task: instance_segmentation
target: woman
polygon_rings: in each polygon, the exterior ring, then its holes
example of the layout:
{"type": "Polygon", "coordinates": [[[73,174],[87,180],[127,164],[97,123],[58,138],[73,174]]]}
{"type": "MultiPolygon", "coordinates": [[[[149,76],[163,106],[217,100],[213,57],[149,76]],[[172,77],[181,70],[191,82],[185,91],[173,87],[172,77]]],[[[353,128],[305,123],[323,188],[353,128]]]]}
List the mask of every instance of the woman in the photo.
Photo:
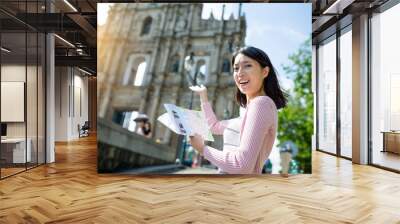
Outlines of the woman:
{"type": "Polygon", "coordinates": [[[144,136],[148,138],[151,138],[151,125],[149,121],[147,120],[142,120],[144,121],[140,120],[142,121],[138,121],[139,126],[136,132],[138,134],[144,136]]]}
{"type": "Polygon", "coordinates": [[[142,127],[143,132],[145,137],[150,138],[151,138],[151,125],[149,121],[147,121],[143,124],[145,125],[142,127]]]}
{"type": "MultiPolygon", "coordinates": [[[[225,147],[223,151],[218,150],[204,145],[204,141],[200,135],[196,134],[190,137],[191,145],[202,155],[213,164],[217,166],[220,172],[232,174],[261,174],[263,166],[269,155],[272,149],[276,135],[278,122],[277,119],[277,109],[285,107],[287,102],[286,95],[280,88],[275,70],[268,56],[261,50],[254,47],[244,47],[234,54],[231,61],[233,68],[233,75],[237,88],[236,99],[240,106],[246,109],[244,114],[240,121],[239,145],[234,149],[225,147]]],[[[202,109],[204,112],[209,126],[213,134],[223,134],[228,125],[228,121],[218,121],[207,98],[207,92],[205,87],[190,88],[200,95],[202,109]]]]}

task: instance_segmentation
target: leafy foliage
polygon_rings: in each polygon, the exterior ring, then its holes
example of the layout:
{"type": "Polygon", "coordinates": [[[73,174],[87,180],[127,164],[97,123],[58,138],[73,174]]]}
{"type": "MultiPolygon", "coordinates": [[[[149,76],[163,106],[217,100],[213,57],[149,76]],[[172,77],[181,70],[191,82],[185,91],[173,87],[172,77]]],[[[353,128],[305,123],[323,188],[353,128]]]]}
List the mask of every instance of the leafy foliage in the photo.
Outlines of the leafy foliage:
{"type": "Polygon", "coordinates": [[[309,39],[303,43],[297,52],[289,56],[292,65],[284,65],[283,68],[286,73],[290,75],[292,80],[294,80],[294,88],[289,93],[288,103],[286,107],[279,112],[279,122],[278,139],[280,144],[290,140],[296,144],[299,150],[298,153],[294,159],[299,162],[300,173],[311,173],[311,139],[313,131],[313,99],[311,73],[312,58],[311,57],[311,40],[309,39]]]}

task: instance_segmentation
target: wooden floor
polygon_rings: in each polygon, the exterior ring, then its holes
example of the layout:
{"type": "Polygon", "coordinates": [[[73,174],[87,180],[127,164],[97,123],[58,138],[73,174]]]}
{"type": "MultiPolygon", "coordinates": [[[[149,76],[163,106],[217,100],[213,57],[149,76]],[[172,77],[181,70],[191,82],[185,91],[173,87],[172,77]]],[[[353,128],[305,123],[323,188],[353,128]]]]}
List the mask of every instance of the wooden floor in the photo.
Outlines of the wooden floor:
{"type": "Polygon", "coordinates": [[[178,223],[348,223],[400,223],[400,175],[368,166],[352,165],[350,161],[336,158],[319,152],[313,152],[313,174],[292,176],[288,178],[277,176],[247,177],[206,176],[176,177],[166,176],[160,177],[104,175],[98,175],[96,169],[96,138],[90,137],[67,144],[56,144],[56,163],[36,168],[0,181],[0,223],[178,223]]]}
{"type": "Polygon", "coordinates": [[[389,152],[382,152],[378,150],[374,150],[373,155],[373,163],[379,165],[391,168],[396,170],[400,170],[400,154],[397,154],[389,152]]]}
{"type": "Polygon", "coordinates": [[[30,165],[28,162],[27,167],[25,167],[25,164],[19,164],[18,167],[12,167],[0,168],[1,170],[0,169],[1,174],[1,178],[5,178],[12,175],[18,174],[18,173],[26,171],[28,169],[32,169],[36,167],[37,167],[37,165],[36,163],[34,164],[31,163],[30,165]]]}
{"type": "Polygon", "coordinates": [[[5,177],[21,172],[25,171],[26,169],[25,167],[21,168],[17,167],[17,168],[10,167],[10,168],[8,167],[6,168],[0,168],[1,170],[1,176],[2,178],[5,177]]]}

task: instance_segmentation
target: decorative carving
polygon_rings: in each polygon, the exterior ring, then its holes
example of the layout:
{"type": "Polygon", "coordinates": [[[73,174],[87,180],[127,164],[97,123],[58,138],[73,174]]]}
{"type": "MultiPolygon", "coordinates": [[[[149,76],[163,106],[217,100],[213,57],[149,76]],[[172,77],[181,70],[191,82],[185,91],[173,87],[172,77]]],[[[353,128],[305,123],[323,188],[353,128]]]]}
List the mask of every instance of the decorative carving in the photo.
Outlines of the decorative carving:
{"type": "Polygon", "coordinates": [[[179,19],[179,21],[177,23],[175,31],[182,31],[186,30],[187,24],[187,20],[185,19],[179,19]]]}

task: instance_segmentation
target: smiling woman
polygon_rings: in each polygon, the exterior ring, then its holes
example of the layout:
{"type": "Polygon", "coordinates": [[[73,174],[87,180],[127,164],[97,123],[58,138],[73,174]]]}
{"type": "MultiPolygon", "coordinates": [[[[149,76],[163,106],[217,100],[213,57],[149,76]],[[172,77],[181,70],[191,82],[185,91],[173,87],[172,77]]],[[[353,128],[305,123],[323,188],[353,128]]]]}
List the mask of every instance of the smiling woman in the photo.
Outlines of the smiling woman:
{"type": "MultiPolygon", "coordinates": [[[[195,134],[191,139],[191,143],[194,148],[210,162],[218,167],[220,173],[239,174],[261,174],[263,167],[271,152],[275,139],[278,126],[277,110],[286,106],[287,96],[281,89],[273,66],[270,61],[269,57],[260,49],[253,47],[244,47],[235,53],[232,58],[233,70],[233,74],[237,88],[236,98],[239,104],[246,108],[244,116],[239,118],[240,122],[240,144],[234,147],[230,144],[221,151],[204,145],[204,141],[200,135],[195,134]]],[[[190,88],[200,94],[202,109],[204,112],[209,126],[213,134],[226,136],[225,130],[230,124],[230,120],[218,121],[208,101],[206,87],[200,88],[190,88]]]]}

